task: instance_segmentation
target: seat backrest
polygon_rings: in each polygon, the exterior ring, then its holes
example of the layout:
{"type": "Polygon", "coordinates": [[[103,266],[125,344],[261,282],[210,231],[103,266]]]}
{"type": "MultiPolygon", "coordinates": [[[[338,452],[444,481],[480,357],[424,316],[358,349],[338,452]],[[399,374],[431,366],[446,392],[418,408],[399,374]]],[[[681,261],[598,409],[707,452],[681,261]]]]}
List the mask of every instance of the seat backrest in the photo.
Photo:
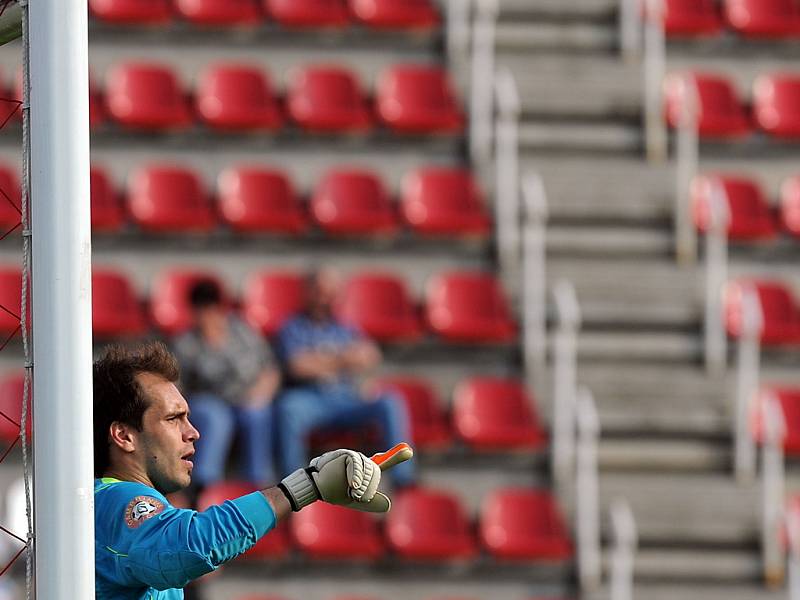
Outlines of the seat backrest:
{"type": "Polygon", "coordinates": [[[750,233],[763,232],[765,228],[773,229],[773,216],[769,205],[761,187],[755,180],[737,175],[705,174],[694,178],[691,189],[693,215],[696,227],[701,231],[708,231],[711,221],[711,205],[716,186],[720,186],[725,197],[728,222],[728,232],[731,237],[746,236],[750,233]]]}
{"type": "Polygon", "coordinates": [[[483,194],[468,169],[441,167],[428,167],[409,173],[403,178],[401,195],[405,211],[413,220],[418,220],[417,212],[423,213],[434,210],[453,212],[463,211],[474,212],[483,210],[483,194]]]}
{"type": "Polygon", "coordinates": [[[432,280],[428,288],[428,305],[434,310],[440,309],[448,312],[455,318],[462,315],[474,315],[486,318],[500,318],[506,320],[510,319],[510,311],[504,294],[495,278],[491,274],[471,272],[454,272],[440,275],[432,280]]]}
{"type": "Polygon", "coordinates": [[[800,236],[800,176],[793,176],[784,181],[781,188],[781,218],[784,226],[793,236],[800,236]]]}
{"type": "Polygon", "coordinates": [[[776,126],[783,120],[789,118],[797,118],[800,113],[800,75],[785,73],[775,73],[777,74],[762,75],[757,78],[753,86],[753,111],[756,120],[761,127],[768,131],[776,126]]]}
{"type": "Polygon", "coordinates": [[[562,516],[551,493],[545,490],[512,487],[494,490],[484,501],[481,508],[480,525],[484,539],[491,539],[496,535],[509,536],[534,536],[539,537],[566,536],[566,527],[562,516]],[[494,528],[501,529],[495,534],[494,528]]]}
{"type": "MultiPolygon", "coordinates": [[[[18,436],[20,432],[19,428],[22,412],[24,373],[17,371],[7,373],[0,378],[0,441],[7,444],[13,442],[18,436]]],[[[31,433],[30,416],[27,425],[27,434],[31,433]]]]}
{"type": "Polygon", "coordinates": [[[124,218],[118,195],[108,172],[98,166],[92,166],[90,173],[91,205],[91,225],[93,230],[116,231],[122,226],[124,218]]]}
{"type": "Polygon", "coordinates": [[[116,119],[124,123],[131,123],[138,126],[155,126],[179,124],[187,118],[185,100],[181,84],[175,72],[169,67],[160,63],[144,62],[129,62],[118,65],[110,70],[107,76],[106,87],[106,102],[109,114],[116,119]]]}
{"type": "Polygon", "coordinates": [[[266,335],[275,335],[286,320],[301,311],[305,305],[306,291],[305,279],[301,273],[285,271],[261,271],[250,275],[247,279],[244,286],[242,301],[245,318],[252,326],[266,335]]]}
{"type": "Polygon", "coordinates": [[[10,230],[20,224],[21,220],[21,188],[19,178],[16,170],[9,165],[5,164],[0,164],[0,236],[4,235],[10,230]]]}
{"type": "Polygon", "coordinates": [[[22,277],[21,268],[14,266],[0,267],[0,335],[7,336],[16,331],[20,326],[21,293],[22,287],[22,277]]]}
{"type": "Polygon", "coordinates": [[[213,225],[213,216],[209,199],[199,175],[191,169],[177,165],[151,165],[139,168],[131,174],[128,184],[128,208],[133,219],[143,228],[151,231],[190,230],[208,231],[213,225]]]}
{"type": "Polygon", "coordinates": [[[439,534],[450,534],[463,535],[469,532],[469,523],[463,507],[456,496],[443,490],[420,488],[405,491],[398,495],[387,520],[387,532],[390,537],[403,539],[413,537],[424,538],[439,534]]]}
{"type": "Polygon", "coordinates": [[[387,100],[409,108],[418,108],[430,110],[452,109],[456,107],[455,97],[445,71],[437,66],[399,65],[391,68],[379,77],[377,89],[378,101],[387,100]]]}
{"type": "Polygon", "coordinates": [[[346,107],[359,106],[363,101],[363,96],[357,78],[353,72],[343,67],[335,66],[310,66],[295,73],[291,81],[288,95],[290,104],[300,103],[307,104],[309,109],[320,107],[346,107]]]}
{"type": "Polygon", "coordinates": [[[473,377],[459,383],[454,392],[453,403],[453,414],[458,428],[466,430],[497,426],[538,426],[538,420],[533,409],[533,402],[521,382],[517,380],[495,377],[473,377]]]}
{"type": "Polygon", "coordinates": [[[264,19],[258,4],[258,0],[173,0],[173,4],[180,17],[202,25],[234,25],[256,24],[264,19]]]}
{"type": "Polygon", "coordinates": [[[171,18],[170,6],[167,0],[89,0],[88,4],[91,13],[94,17],[109,22],[127,24],[159,24],[168,22],[171,18]]]}
{"type": "Polygon", "coordinates": [[[367,170],[353,169],[340,169],[327,173],[320,181],[315,189],[312,201],[312,209],[316,217],[323,222],[330,221],[342,216],[350,214],[366,214],[385,211],[391,207],[389,195],[383,183],[376,173],[367,170]]]}
{"type": "Polygon", "coordinates": [[[258,67],[251,65],[236,63],[216,64],[206,69],[200,76],[196,91],[198,108],[204,116],[216,116],[227,108],[243,108],[260,107],[270,104],[274,99],[274,95],[270,81],[266,73],[258,67]]]}
{"type": "Polygon", "coordinates": [[[374,315],[404,318],[413,312],[413,303],[403,280],[393,275],[384,273],[361,273],[350,278],[345,284],[337,304],[337,314],[346,322],[355,323],[374,315]]]}

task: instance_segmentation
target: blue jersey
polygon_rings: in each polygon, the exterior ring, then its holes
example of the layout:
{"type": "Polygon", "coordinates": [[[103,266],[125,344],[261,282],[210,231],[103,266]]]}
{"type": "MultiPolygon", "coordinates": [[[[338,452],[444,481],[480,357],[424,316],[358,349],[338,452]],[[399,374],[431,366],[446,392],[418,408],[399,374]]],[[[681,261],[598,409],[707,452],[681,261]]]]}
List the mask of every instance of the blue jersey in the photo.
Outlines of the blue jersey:
{"type": "Polygon", "coordinates": [[[212,571],[247,550],[276,525],[276,517],[271,506],[262,493],[256,492],[211,507],[203,512],[173,507],[161,493],[144,484],[104,478],[95,480],[95,530],[96,600],[180,600],[184,597],[182,588],[190,581],[212,571]]]}

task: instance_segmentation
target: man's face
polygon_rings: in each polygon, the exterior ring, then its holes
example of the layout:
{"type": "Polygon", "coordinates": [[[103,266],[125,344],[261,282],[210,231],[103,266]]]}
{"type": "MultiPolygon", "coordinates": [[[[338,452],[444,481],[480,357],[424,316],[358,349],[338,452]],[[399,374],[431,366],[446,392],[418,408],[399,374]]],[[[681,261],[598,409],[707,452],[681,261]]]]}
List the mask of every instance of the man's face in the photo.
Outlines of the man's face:
{"type": "Polygon", "coordinates": [[[339,292],[340,284],[340,278],[337,272],[331,269],[323,269],[314,274],[309,283],[308,295],[309,307],[313,316],[324,319],[330,317],[333,305],[339,292]]]}
{"type": "Polygon", "coordinates": [[[143,415],[142,430],[138,437],[140,442],[137,452],[143,460],[146,473],[155,489],[165,494],[173,493],[190,485],[193,466],[194,443],[200,435],[190,422],[188,404],[174,384],[156,375],[148,373],[137,374],[137,379],[149,400],[149,405],[143,415]]]}

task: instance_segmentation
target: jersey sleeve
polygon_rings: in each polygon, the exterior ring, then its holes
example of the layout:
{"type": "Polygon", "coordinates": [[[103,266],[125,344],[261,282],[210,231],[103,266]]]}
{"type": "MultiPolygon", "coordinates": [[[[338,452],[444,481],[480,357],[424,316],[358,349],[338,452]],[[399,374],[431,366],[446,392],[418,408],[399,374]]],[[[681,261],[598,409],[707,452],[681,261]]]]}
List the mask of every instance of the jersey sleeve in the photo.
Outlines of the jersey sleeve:
{"type": "Polygon", "coordinates": [[[190,581],[209,572],[246,551],[277,524],[275,514],[263,494],[256,492],[213,506],[202,512],[172,507],[165,498],[150,487],[122,483],[110,490],[106,502],[115,505],[110,515],[114,522],[109,524],[107,549],[115,555],[116,581],[131,586],[145,585],[160,590],[183,587],[190,581]]]}

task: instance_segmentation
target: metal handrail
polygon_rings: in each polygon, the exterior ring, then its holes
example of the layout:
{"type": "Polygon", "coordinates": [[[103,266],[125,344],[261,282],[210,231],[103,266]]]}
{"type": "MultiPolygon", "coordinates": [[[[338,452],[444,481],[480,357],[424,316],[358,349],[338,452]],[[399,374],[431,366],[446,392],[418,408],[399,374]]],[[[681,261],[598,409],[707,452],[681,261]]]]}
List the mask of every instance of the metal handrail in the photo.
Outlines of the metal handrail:
{"type": "Polygon", "coordinates": [[[470,156],[473,166],[484,164],[491,159],[492,129],[492,120],[494,109],[493,87],[486,83],[492,81],[495,70],[495,43],[498,0],[476,0],[476,9],[472,32],[472,47],[470,71],[470,120],[469,143],[470,156]]]}
{"type": "Polygon", "coordinates": [[[784,456],[784,442],[786,427],[782,408],[779,399],[771,392],[764,392],[765,398],[760,407],[763,432],[762,465],[762,528],[762,562],[766,581],[775,583],[783,580],[784,554],[781,539],[781,529],[783,521],[785,489],[784,456]]]}
{"type": "Polygon", "coordinates": [[[578,393],[576,419],[578,432],[576,493],[577,508],[576,515],[576,534],[578,545],[578,569],[579,583],[582,590],[587,591],[597,590],[601,580],[601,558],[599,524],[599,483],[597,448],[600,428],[598,415],[592,393],[586,388],[581,388],[578,393]]]}
{"type": "Polygon", "coordinates": [[[646,152],[649,162],[663,162],[667,157],[668,146],[667,131],[662,112],[662,88],[666,71],[666,39],[663,22],[663,0],[647,0],[646,6],[647,16],[644,21],[644,59],[642,63],[642,71],[644,90],[644,109],[643,113],[644,123],[646,152]]]}
{"type": "Polygon", "coordinates": [[[697,232],[692,223],[690,207],[690,195],[691,183],[698,171],[699,157],[699,95],[695,79],[691,74],[687,73],[681,78],[685,91],[677,134],[676,178],[675,199],[673,211],[676,251],[676,257],[680,263],[689,265],[696,261],[697,253],[697,232]]]}
{"type": "Polygon", "coordinates": [[[729,204],[725,188],[720,179],[716,178],[712,181],[709,199],[709,220],[705,241],[705,283],[704,354],[706,367],[709,372],[718,373],[725,369],[727,361],[727,339],[724,326],[722,290],[728,278],[728,229],[730,221],[729,204]]]}
{"type": "Polygon", "coordinates": [[[610,591],[610,600],[633,600],[634,571],[635,555],[638,543],[638,538],[635,520],[629,504],[625,499],[617,498],[612,503],[610,510],[610,516],[614,538],[614,545],[611,556],[610,591]]]}
{"type": "Polygon", "coordinates": [[[523,271],[522,297],[523,305],[523,357],[528,385],[534,389],[539,397],[544,396],[547,362],[546,299],[546,232],[548,213],[547,196],[541,176],[537,173],[529,173],[523,178],[522,185],[525,217],[522,222],[523,253],[522,251],[523,271]]]}

